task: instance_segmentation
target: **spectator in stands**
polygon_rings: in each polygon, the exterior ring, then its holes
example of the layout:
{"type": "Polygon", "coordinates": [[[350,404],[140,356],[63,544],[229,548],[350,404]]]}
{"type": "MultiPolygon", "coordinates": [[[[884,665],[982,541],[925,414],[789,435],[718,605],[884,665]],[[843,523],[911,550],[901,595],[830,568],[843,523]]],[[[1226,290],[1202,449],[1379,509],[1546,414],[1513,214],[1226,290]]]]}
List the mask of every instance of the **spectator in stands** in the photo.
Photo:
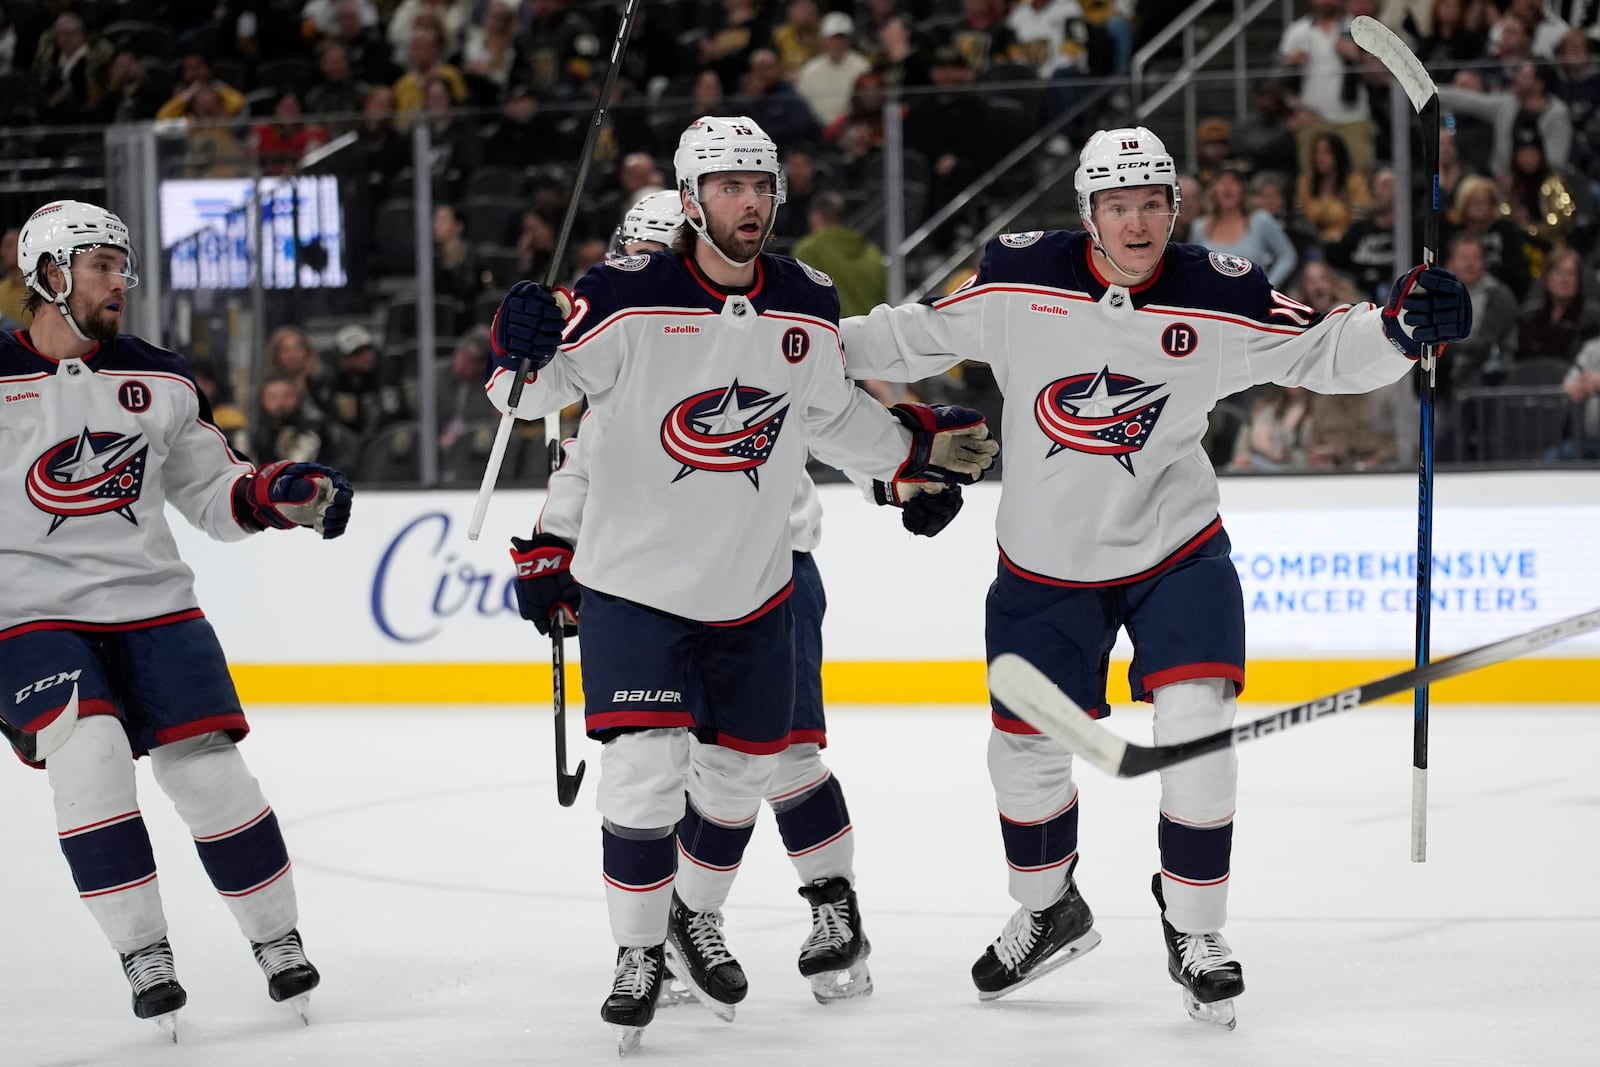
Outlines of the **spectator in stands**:
{"type": "Polygon", "coordinates": [[[332,393],[333,378],[304,330],[295,325],[284,325],[275,329],[269,336],[266,348],[267,374],[288,377],[299,387],[300,400],[306,408],[314,410],[321,417],[324,403],[332,393]]]}
{"type": "Polygon", "coordinates": [[[349,51],[340,40],[330,39],[322,42],[318,49],[319,78],[306,92],[304,103],[306,112],[312,115],[355,115],[363,110],[369,88],[367,84],[357,79],[352,72],[349,51]]]}
{"type": "Polygon", "coordinates": [[[65,125],[86,123],[93,120],[93,108],[98,99],[104,69],[110,59],[112,47],[102,39],[90,40],[82,17],[68,10],[57,16],[50,31],[41,37],[33,65],[33,76],[43,102],[42,118],[53,124],[65,125]]]}
{"type": "MultiPolygon", "coordinates": [[[[1395,208],[1396,188],[1394,171],[1383,166],[1374,173],[1372,185],[1372,206],[1370,214],[1354,221],[1339,240],[1326,245],[1325,254],[1328,264],[1352,277],[1361,300],[1385,303],[1393,278],[1395,261],[1395,208]]],[[[1419,250],[1406,262],[1421,258],[1419,250]]]]}
{"type": "Polygon", "coordinates": [[[802,141],[815,141],[820,137],[821,129],[806,102],[791,84],[776,52],[764,48],[754,50],[750,56],[750,65],[742,86],[744,100],[740,101],[741,112],[749,116],[779,144],[790,144],[802,141]]]}
{"type": "Polygon", "coordinates": [[[300,382],[287,374],[275,373],[265,377],[258,386],[256,411],[244,450],[257,465],[283,461],[309,462],[317,460],[322,451],[326,420],[322,413],[307,402],[300,382]]]}
{"type": "MultiPolygon", "coordinates": [[[[1245,424],[1235,439],[1233,456],[1229,465],[1235,471],[1276,471],[1303,467],[1306,462],[1306,439],[1308,427],[1309,393],[1302,388],[1267,385],[1255,394],[1245,424]]],[[[1321,264],[1309,263],[1307,270],[1321,264]]]]}
{"type": "Polygon", "coordinates": [[[1205,208],[1205,187],[1193,176],[1185,174],[1178,177],[1178,190],[1180,198],[1179,212],[1174,221],[1174,228],[1171,240],[1175,242],[1189,243],[1193,221],[1203,213],[1205,208]]]}
{"type": "Polygon", "coordinates": [[[1232,131],[1232,142],[1238,158],[1249,161],[1257,173],[1264,170],[1287,175],[1298,173],[1298,149],[1293,126],[1297,113],[1289,93],[1278,78],[1252,79],[1252,106],[1245,123],[1232,131]]]}
{"type": "Polygon", "coordinates": [[[555,135],[552,121],[543,114],[531,88],[523,83],[511,87],[499,118],[493,122],[483,144],[484,159],[486,163],[523,169],[541,160],[547,153],[555,135]]]}
{"type": "Polygon", "coordinates": [[[1523,309],[1516,351],[1516,359],[1554,358],[1569,362],[1575,359],[1583,345],[1600,334],[1600,303],[1584,284],[1582,259],[1575,250],[1563,247],[1555,251],[1549,258],[1534,296],[1523,309]]]}
{"type": "Polygon", "coordinates": [[[570,287],[586,274],[597,264],[604,260],[608,254],[610,246],[608,241],[595,237],[590,237],[575,242],[569,251],[569,263],[565,284],[570,287]]]}
{"type": "Polygon", "coordinates": [[[1355,169],[1343,137],[1337,132],[1325,130],[1312,138],[1311,167],[1302,173],[1297,182],[1296,200],[1299,212],[1318,232],[1325,242],[1339,241],[1354,218],[1371,207],[1371,191],[1363,174],[1355,169]]]}
{"type": "Polygon", "coordinates": [[[447,448],[467,433],[473,423],[493,419],[496,413],[484,393],[483,384],[489,357],[489,335],[486,328],[479,325],[459,339],[451,355],[451,380],[446,393],[438,398],[441,431],[439,444],[441,448],[447,448]]]}
{"type": "Polygon", "coordinates": [[[395,175],[412,164],[412,146],[398,130],[393,91],[388,85],[375,85],[369,88],[362,111],[362,120],[359,128],[360,146],[366,154],[369,186],[373,194],[371,208],[388,198],[388,192],[395,175]]]}
{"type": "Polygon", "coordinates": [[[16,69],[18,40],[17,31],[9,10],[0,4],[0,74],[7,74],[16,69]]]}
{"type": "Polygon", "coordinates": [[[399,384],[380,380],[378,351],[371,333],[363,325],[351,324],[340,329],[336,335],[337,365],[330,393],[327,415],[358,438],[370,435],[405,416],[399,384]]]}
{"type": "Polygon", "coordinates": [[[401,68],[390,59],[389,47],[375,22],[365,22],[361,3],[356,0],[336,0],[333,6],[335,29],[332,39],[343,45],[348,55],[350,67],[359,81],[371,85],[391,85],[401,74],[401,68]]]}
{"type": "Polygon", "coordinates": [[[1279,62],[1300,79],[1296,123],[1300,174],[1313,170],[1314,143],[1322,134],[1333,132],[1342,138],[1354,171],[1362,174],[1371,168],[1374,158],[1375,129],[1362,73],[1364,55],[1349,36],[1340,0],[1309,0],[1309,14],[1289,24],[1279,44],[1279,62]]]}
{"type": "Polygon", "coordinates": [[[1565,442],[1560,452],[1560,458],[1600,459],[1600,337],[1589,341],[1581,348],[1562,385],[1566,394],[1580,409],[1577,417],[1581,431],[1581,449],[1576,439],[1565,442]]]}
{"type": "Polygon", "coordinates": [[[1537,128],[1548,162],[1563,171],[1570,161],[1573,136],[1571,116],[1564,102],[1549,93],[1556,80],[1554,67],[1548,63],[1528,61],[1516,66],[1508,92],[1483,92],[1452,86],[1442,86],[1439,90],[1441,106],[1460,117],[1472,118],[1488,123],[1493,129],[1493,147],[1490,165],[1494,174],[1505,174],[1511,170],[1515,134],[1518,128],[1537,128]]]}
{"type": "Polygon", "coordinates": [[[417,24],[409,36],[411,63],[410,68],[394,84],[395,105],[401,124],[407,126],[423,104],[426,85],[431,78],[442,79],[446,85],[453,103],[461,103],[466,97],[465,80],[460,70],[443,60],[441,31],[430,18],[417,24]]]}
{"type": "Polygon", "coordinates": [[[665,180],[654,158],[648,152],[636,151],[623,156],[617,166],[615,188],[601,197],[595,215],[608,231],[621,223],[626,212],[642,198],[665,187],[665,180]]]}
{"type": "Polygon", "coordinates": [[[295,170],[302,156],[311,149],[327,143],[327,134],[319,124],[303,119],[300,96],[294,89],[286,89],[280,92],[275,103],[271,121],[258,124],[253,129],[254,149],[262,172],[271,175],[285,174],[295,170]]]}
{"type": "MultiPolygon", "coordinates": [[[[1451,128],[1441,125],[1439,132],[1439,196],[1441,205],[1453,204],[1460,181],[1477,171],[1462,164],[1457,137],[1451,128]]],[[[1426,183],[1426,176],[1421,173],[1419,168],[1415,168],[1414,179],[1419,183],[1426,183]]]]}
{"type": "Polygon", "coordinates": [[[192,48],[183,53],[180,62],[180,86],[173,96],[158,111],[155,117],[159,120],[181,118],[193,114],[195,96],[202,90],[210,90],[218,102],[217,114],[228,117],[236,117],[244,112],[246,104],[243,94],[233,87],[219,81],[215,76],[207,54],[192,48]]]}
{"type": "Polygon", "coordinates": [[[1497,34],[1503,35],[1508,25],[1515,22],[1528,31],[1529,39],[1528,51],[1536,58],[1551,59],[1561,37],[1569,28],[1566,22],[1548,9],[1544,0],[1507,0],[1502,4],[1503,16],[1490,30],[1490,48],[1494,48],[1497,42],[1497,34]]]}
{"type": "Polygon", "coordinates": [[[1456,235],[1469,235],[1476,238],[1485,258],[1486,269],[1510,288],[1517,301],[1525,299],[1531,278],[1525,243],[1526,236],[1508,217],[1511,208],[1503,205],[1494,181],[1486,177],[1472,176],[1462,180],[1457,189],[1453,207],[1444,220],[1444,239],[1448,246],[1456,235]]]}
{"type": "Polygon", "coordinates": [[[852,47],[853,24],[849,16],[841,12],[831,12],[821,20],[821,51],[803,65],[795,79],[795,87],[821,125],[827,127],[847,111],[857,78],[870,69],[870,61],[852,47]]]}
{"type": "Polygon", "coordinates": [[[1558,168],[1548,163],[1538,129],[1531,123],[1519,123],[1513,134],[1514,148],[1507,200],[1511,207],[1511,218],[1528,236],[1535,261],[1531,263],[1533,275],[1539,276],[1543,256],[1552,249],[1564,244],[1575,231],[1593,218],[1593,205],[1589,196],[1587,181],[1576,179],[1563,168],[1558,168]]]}
{"type": "MultiPolygon", "coordinates": [[[[439,295],[454,297],[469,312],[481,287],[478,268],[465,232],[465,224],[451,204],[442,203],[435,206],[432,221],[434,288],[439,295]]],[[[438,322],[435,327],[439,332],[448,335],[460,329],[463,322],[438,322]]]]}
{"type": "Polygon", "coordinates": [[[1125,76],[1129,73],[1135,42],[1134,20],[1137,0],[1080,0],[1080,5],[1089,28],[1090,70],[1097,75],[1125,76]]]}
{"type": "Polygon", "coordinates": [[[1600,70],[1591,53],[1591,44],[1582,31],[1573,28],[1563,36],[1557,48],[1557,78],[1551,90],[1567,105],[1575,136],[1570,166],[1576,174],[1589,174],[1592,180],[1600,168],[1600,70]]]}
{"type": "Polygon", "coordinates": [[[249,152],[225,119],[223,98],[215,89],[207,84],[193,87],[186,100],[187,114],[187,174],[191,177],[239,177],[249,170],[249,152]]]}
{"type": "Polygon", "coordinates": [[[438,51],[440,56],[452,55],[459,49],[469,16],[470,5],[462,0],[401,0],[388,20],[387,33],[393,62],[404,65],[408,58],[414,63],[416,58],[411,46],[418,26],[430,21],[439,32],[438,51]]]}
{"type": "Polygon", "coordinates": [[[1486,270],[1483,242],[1473,234],[1460,234],[1451,241],[1446,265],[1468,289],[1473,304],[1473,322],[1470,337],[1450,345],[1448,358],[1439,361],[1439,382],[1441,394],[1479,385],[1496,385],[1503,379],[1507,367],[1516,358],[1519,323],[1518,306],[1510,288],[1486,270]]]}
{"type": "Polygon", "coordinates": [[[748,68],[751,53],[757,49],[770,47],[770,32],[760,4],[755,0],[722,0],[721,11],[712,17],[699,41],[698,50],[700,66],[715,68],[724,87],[738,85],[748,68]]]}
{"type": "Polygon", "coordinates": [[[568,67],[574,60],[583,59],[578,50],[581,43],[586,49],[596,45],[597,39],[595,28],[586,17],[560,0],[526,0],[518,9],[518,33],[527,46],[533,88],[541,100],[551,98],[565,79],[568,67]]]}
{"type": "Polygon", "coordinates": [[[213,423],[230,442],[240,442],[243,447],[248,440],[248,419],[243,410],[230,399],[230,391],[218,376],[216,369],[209,359],[191,359],[189,365],[197,388],[207,401],[211,411],[213,423]]]}
{"type": "Polygon", "coordinates": [[[490,105],[502,99],[509,86],[527,76],[527,61],[516,34],[514,4],[499,0],[489,0],[479,20],[468,30],[462,52],[462,70],[469,77],[482,79],[495,88],[492,97],[475,101],[484,105],[490,105]]]}
{"type": "Polygon", "coordinates": [[[883,124],[884,83],[882,75],[875,71],[868,71],[859,76],[852,92],[850,109],[824,130],[824,138],[835,146],[852,178],[865,176],[868,161],[881,149],[884,135],[883,124]]]}
{"type": "Polygon", "coordinates": [[[476,125],[461,118],[447,83],[442,77],[431,77],[423,83],[423,110],[431,141],[431,168],[436,188],[441,188],[448,199],[459,200],[464,194],[466,181],[481,159],[481,142],[476,125]]]}
{"type": "MultiPolygon", "coordinates": [[[[1321,255],[1323,246],[1320,234],[1303,218],[1288,211],[1292,196],[1292,183],[1280,173],[1269,171],[1256,171],[1250,179],[1251,197],[1256,208],[1265,212],[1277,222],[1296,251],[1297,258],[1301,263],[1321,255]]],[[[1185,207],[1185,213],[1192,215],[1203,209],[1203,196],[1196,196],[1193,208],[1185,207]]]]}
{"type": "Polygon", "coordinates": [[[1280,225],[1269,213],[1253,206],[1250,201],[1244,175],[1236,164],[1225,164],[1217,172],[1208,192],[1206,211],[1191,222],[1188,240],[1215,251],[1243,257],[1261,266],[1275,288],[1281,288],[1294,273],[1298,260],[1297,253],[1280,225]]]}
{"type": "Polygon", "coordinates": [[[1234,154],[1232,142],[1232,126],[1226,119],[1212,116],[1201,120],[1196,129],[1197,147],[1197,162],[1195,176],[1202,186],[1209,187],[1225,163],[1241,158],[1234,154]]]}
{"type": "Polygon", "coordinates": [[[154,118],[167,98],[167,94],[149,74],[143,62],[132,49],[120,48],[113,55],[107,71],[107,85],[95,109],[94,121],[103,124],[147,121],[154,118]]]}
{"type": "Polygon", "coordinates": [[[887,274],[881,250],[867,238],[847,224],[844,198],[838,193],[824,190],[813,199],[809,214],[810,233],[795,244],[794,257],[830,275],[839,294],[841,317],[863,314],[887,300],[887,274]]]}
{"type": "Polygon", "coordinates": [[[898,12],[882,23],[879,33],[879,46],[871,57],[875,69],[883,75],[886,86],[904,89],[920,88],[931,84],[931,59],[916,36],[910,18],[898,12]]]}
{"type": "Polygon", "coordinates": [[[806,63],[821,52],[824,33],[822,29],[821,18],[816,0],[790,0],[786,10],[786,21],[775,27],[771,35],[773,48],[777,51],[787,75],[794,77],[806,63]]]}
{"type": "MultiPolygon", "coordinates": [[[[302,31],[306,37],[326,37],[336,34],[339,28],[337,14],[341,4],[338,0],[308,0],[301,9],[302,31]]],[[[354,13],[360,25],[374,27],[379,24],[380,19],[378,10],[371,0],[343,0],[354,13]]]]}
{"type": "Polygon", "coordinates": [[[17,260],[18,250],[19,229],[11,226],[0,237],[0,328],[8,330],[26,328],[31,325],[32,315],[24,306],[30,290],[22,277],[17,260]]]}
{"type": "Polygon", "coordinates": [[[523,213],[521,221],[521,229],[516,241],[517,265],[520,277],[541,280],[546,278],[553,257],[556,231],[554,225],[540,211],[530,210],[523,213]]]}
{"type": "Polygon", "coordinates": [[[1433,0],[1430,30],[1420,38],[1415,52],[1438,84],[1450,83],[1458,67],[1483,59],[1487,52],[1488,33],[1485,19],[1486,5],[1479,0],[1433,0]]]}
{"type": "MultiPolygon", "coordinates": [[[[904,121],[904,139],[906,146],[921,154],[929,164],[928,202],[942,207],[989,169],[997,151],[1008,151],[1015,145],[999,143],[985,94],[968,91],[976,77],[957,50],[949,46],[938,49],[933,58],[932,78],[938,92],[911,96],[904,121]]],[[[975,226],[982,224],[974,204],[962,217],[963,224],[975,226]]],[[[921,218],[908,219],[909,228],[920,224],[921,218]]]]}
{"type": "Polygon", "coordinates": [[[791,240],[800,238],[810,231],[810,207],[813,200],[823,187],[823,179],[818,169],[813,149],[804,143],[784,147],[782,159],[787,182],[787,193],[784,209],[777,213],[772,235],[779,240],[791,240]]]}

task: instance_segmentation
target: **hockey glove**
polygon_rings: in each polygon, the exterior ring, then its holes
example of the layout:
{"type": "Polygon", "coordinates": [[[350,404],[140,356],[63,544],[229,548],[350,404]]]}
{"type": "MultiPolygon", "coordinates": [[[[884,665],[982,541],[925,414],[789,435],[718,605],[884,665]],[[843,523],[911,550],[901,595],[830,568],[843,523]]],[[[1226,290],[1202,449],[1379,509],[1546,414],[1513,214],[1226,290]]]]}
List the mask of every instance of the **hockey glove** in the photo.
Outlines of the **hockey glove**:
{"type": "Polygon", "coordinates": [[[973,409],[952,405],[936,405],[901,403],[889,409],[912,433],[911,452],[896,477],[896,481],[925,481],[968,484],[978,481],[992,465],[999,450],[999,443],[992,438],[981,413],[973,409]]]}
{"type": "Polygon", "coordinates": [[[901,521],[906,530],[915,535],[934,537],[952,521],[963,505],[961,486],[957,484],[923,483],[873,481],[873,497],[879,505],[893,506],[902,509],[901,521]]]}
{"type": "Polygon", "coordinates": [[[1402,354],[1412,359],[1420,358],[1423,346],[1441,344],[1466,338],[1472,332],[1473,310],[1468,289],[1450,272],[1442,268],[1419,265],[1394,282],[1382,316],[1383,328],[1389,340],[1402,354]]]}
{"type": "Polygon", "coordinates": [[[549,363],[561,341],[565,318],[559,300],[563,295],[531,281],[518,281],[503,297],[491,327],[491,347],[496,365],[514,371],[525,356],[534,370],[540,370],[549,363]]]}
{"type": "Polygon", "coordinates": [[[354,488],[342,472],[320,463],[280,461],[268,465],[234,484],[235,515],[249,516],[256,528],[288,529],[299,526],[312,528],[328,540],[343,535],[349,520],[354,488]]]}
{"type": "Polygon", "coordinates": [[[533,623],[540,633],[549,636],[553,620],[560,614],[563,632],[567,637],[576,634],[582,589],[570,573],[574,545],[565,539],[549,533],[537,533],[531,540],[513,537],[511,555],[516,567],[516,594],[521,616],[533,623]]]}

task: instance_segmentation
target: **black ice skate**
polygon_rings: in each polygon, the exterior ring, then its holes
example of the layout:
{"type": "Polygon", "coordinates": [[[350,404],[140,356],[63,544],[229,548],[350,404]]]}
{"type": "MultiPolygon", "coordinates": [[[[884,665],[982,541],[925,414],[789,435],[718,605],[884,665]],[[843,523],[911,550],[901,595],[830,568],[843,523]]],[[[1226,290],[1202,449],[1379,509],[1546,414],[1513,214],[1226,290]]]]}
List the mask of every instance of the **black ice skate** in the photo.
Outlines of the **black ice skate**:
{"type": "Polygon", "coordinates": [[[1220,933],[1190,934],[1178,932],[1165,918],[1165,906],[1161,886],[1161,876],[1158,872],[1153,878],[1152,891],[1162,911],[1162,927],[1167,951],[1169,976],[1182,987],[1185,1008],[1192,1018],[1231,1030],[1236,1027],[1236,1015],[1232,999],[1244,991],[1241,965],[1233,958],[1230,947],[1220,933]]]}
{"type": "Polygon", "coordinates": [[[730,1023],[734,1018],[734,1006],[745,998],[748,989],[745,975],[737,960],[728,952],[721,926],[724,919],[720,911],[692,912],[675,893],[672,898],[666,954],[667,965],[673,976],[686,985],[697,999],[718,1017],[730,1023]]]}
{"type": "Polygon", "coordinates": [[[176,1012],[186,1005],[187,994],[176,978],[173,954],[169,941],[164,938],[151,945],[119,957],[132,991],[132,1006],[134,1014],[141,1019],[153,1019],[173,1042],[177,1041],[176,1012]]]}
{"type": "Polygon", "coordinates": [[[814,997],[821,1004],[872,994],[873,984],[866,963],[871,947],[863,932],[855,891],[843,877],[817,880],[797,891],[811,906],[813,927],[810,935],[802,946],[798,963],[801,974],[810,980],[814,997]]]}
{"type": "Polygon", "coordinates": [[[651,947],[624,947],[618,949],[612,989],[601,1009],[601,1020],[618,1027],[618,1056],[626,1056],[639,1047],[643,1029],[652,1021],[664,981],[665,970],[664,947],[659,945],[651,947]]]}
{"type": "Polygon", "coordinates": [[[261,943],[252,942],[252,949],[256,960],[267,978],[269,995],[274,1002],[288,1001],[304,1023],[309,1025],[309,994],[320,983],[320,975],[306,957],[298,930],[292,931],[272,941],[261,943]]]}
{"type": "Polygon", "coordinates": [[[972,977],[982,1001],[994,1000],[1024,986],[1095,948],[1101,941],[1101,936],[1093,929],[1093,914],[1080,896],[1069,870],[1066,891],[1058,901],[1042,911],[1019,910],[1008,922],[995,942],[988,947],[972,969],[972,977]]]}

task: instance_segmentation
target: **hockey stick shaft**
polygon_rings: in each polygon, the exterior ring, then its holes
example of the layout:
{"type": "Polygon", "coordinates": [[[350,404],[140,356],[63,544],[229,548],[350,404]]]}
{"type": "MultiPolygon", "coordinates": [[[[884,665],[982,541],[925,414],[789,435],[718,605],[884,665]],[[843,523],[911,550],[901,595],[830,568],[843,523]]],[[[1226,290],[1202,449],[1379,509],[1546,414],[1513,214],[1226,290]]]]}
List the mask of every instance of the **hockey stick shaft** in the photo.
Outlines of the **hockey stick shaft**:
{"type": "Polygon", "coordinates": [[[23,759],[33,762],[40,762],[59,749],[71,736],[79,716],[79,702],[78,687],[74,683],[68,702],[56,718],[37,731],[25,731],[0,720],[0,733],[14,748],[23,759]]]}
{"type": "MultiPolygon", "coordinates": [[[[566,745],[566,690],[564,645],[566,614],[562,609],[551,620],[551,641],[554,743],[558,803],[564,807],[572,806],[579,792],[586,767],[585,762],[581,760],[572,774],[567,772],[566,745]]],[[[562,463],[562,448],[559,436],[549,442],[549,470],[552,476],[562,463]]]]}
{"type": "MultiPolygon", "coordinates": [[[[544,283],[547,288],[553,289],[560,277],[567,244],[578,212],[587,176],[621,68],[621,63],[642,0],[627,0],[610,56],[610,61],[585,139],[563,221],[555,241],[544,283]]],[[[495,488],[516,417],[515,413],[532,366],[530,357],[524,356],[511,383],[506,412],[502,415],[467,530],[469,540],[477,540],[481,532],[490,499],[495,488]]],[[[550,439],[559,440],[559,432],[550,439]]]]}
{"type": "Polygon", "coordinates": [[[1599,608],[1418,667],[1289,707],[1271,715],[1219,731],[1194,740],[1166,745],[1142,746],[1124,740],[1097,723],[1029,661],[1008,652],[999,656],[990,664],[989,687],[994,697],[1026,722],[1107,773],[1130,778],[1339,714],[1421,685],[1426,685],[1533,652],[1549,645],[1600,628],[1599,608]]]}
{"type": "MultiPolygon", "coordinates": [[[[1429,268],[1436,264],[1440,234],[1440,103],[1436,87],[1419,58],[1385,25],[1365,15],[1352,20],[1351,31],[1354,42],[1385,65],[1411,102],[1419,117],[1427,187],[1423,212],[1423,264],[1429,268]]],[[[1420,395],[1415,634],[1415,667],[1424,667],[1430,659],[1434,468],[1437,347],[1425,345],[1420,362],[1422,376],[1420,395]]],[[[1430,692],[1426,684],[1417,686],[1414,693],[1411,858],[1422,863],[1426,857],[1427,783],[1430,692]]]]}

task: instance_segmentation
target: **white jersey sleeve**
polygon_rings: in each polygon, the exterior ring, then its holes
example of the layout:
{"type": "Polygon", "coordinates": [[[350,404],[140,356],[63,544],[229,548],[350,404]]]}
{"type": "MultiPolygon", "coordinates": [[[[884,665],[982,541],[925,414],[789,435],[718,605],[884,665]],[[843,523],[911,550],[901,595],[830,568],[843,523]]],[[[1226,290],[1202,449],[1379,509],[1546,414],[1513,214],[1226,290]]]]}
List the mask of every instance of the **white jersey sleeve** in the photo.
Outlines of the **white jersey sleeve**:
{"type": "Polygon", "coordinates": [[[586,411],[580,423],[580,433],[563,442],[563,457],[560,466],[550,473],[544,505],[536,525],[536,532],[554,534],[573,544],[577,543],[582,523],[582,516],[589,489],[589,474],[585,443],[599,432],[592,429],[584,432],[584,427],[590,422],[586,411]]]}

